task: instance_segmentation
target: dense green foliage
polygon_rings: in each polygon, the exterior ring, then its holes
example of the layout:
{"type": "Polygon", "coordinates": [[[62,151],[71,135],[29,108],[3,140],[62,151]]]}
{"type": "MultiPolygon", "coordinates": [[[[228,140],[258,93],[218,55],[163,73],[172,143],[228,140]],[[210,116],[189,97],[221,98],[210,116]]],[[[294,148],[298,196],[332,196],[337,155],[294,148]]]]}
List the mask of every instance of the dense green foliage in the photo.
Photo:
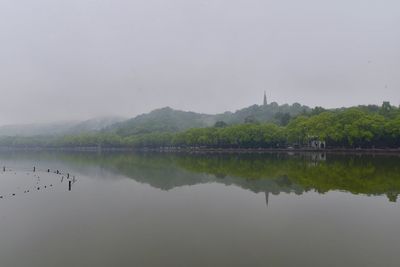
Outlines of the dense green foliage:
{"type": "MultiPolygon", "coordinates": [[[[190,127],[182,122],[181,128],[174,124],[169,125],[169,120],[179,121],[173,118],[176,111],[164,109],[164,119],[151,126],[135,127],[125,132],[120,128],[116,131],[107,131],[99,133],[87,133],[75,135],[67,135],[60,137],[53,136],[47,137],[42,136],[30,137],[6,137],[0,138],[0,146],[9,146],[32,147],[36,146],[57,147],[101,147],[150,148],[157,149],[163,147],[186,148],[282,148],[290,146],[303,147],[307,146],[311,140],[326,140],[327,147],[336,148],[400,148],[400,110],[385,102],[382,107],[366,106],[335,110],[325,110],[321,108],[316,108],[293,118],[285,113],[276,113],[275,117],[280,123],[260,123],[255,115],[247,116],[242,124],[229,124],[224,121],[219,120],[210,127],[182,129],[190,127]],[[135,129],[134,133],[129,131],[135,129]]],[[[177,115],[179,118],[198,115],[185,113],[177,115]]],[[[156,118],[162,118],[158,114],[156,118]]],[[[146,119],[146,123],[150,121],[146,119]]]]}
{"type": "Polygon", "coordinates": [[[289,123],[287,127],[287,136],[289,142],[297,142],[301,144],[305,144],[310,136],[317,136],[319,139],[327,141],[328,146],[335,147],[362,147],[366,148],[377,147],[400,147],[400,137],[399,133],[400,127],[400,113],[399,109],[392,108],[391,111],[386,113],[382,108],[376,112],[372,112],[363,108],[349,108],[349,109],[337,111],[326,111],[314,116],[307,117],[303,116],[298,117],[289,123]]]}
{"type": "Polygon", "coordinates": [[[255,121],[260,123],[269,122],[284,125],[293,117],[297,116],[301,114],[310,113],[312,109],[306,106],[302,106],[301,104],[297,103],[290,105],[286,104],[280,105],[275,102],[265,105],[253,105],[249,107],[239,110],[233,113],[228,112],[221,114],[215,115],[215,119],[219,121],[223,121],[229,124],[239,124],[244,122],[250,118],[255,121]]]}

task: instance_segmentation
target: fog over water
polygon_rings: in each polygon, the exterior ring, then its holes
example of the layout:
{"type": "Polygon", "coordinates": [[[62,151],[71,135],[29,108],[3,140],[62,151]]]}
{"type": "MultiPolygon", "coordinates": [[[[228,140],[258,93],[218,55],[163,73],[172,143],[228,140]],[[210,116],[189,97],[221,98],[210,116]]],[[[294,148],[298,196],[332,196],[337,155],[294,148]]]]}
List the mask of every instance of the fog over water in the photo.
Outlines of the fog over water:
{"type": "Polygon", "coordinates": [[[215,0],[211,1],[157,0],[140,1],[104,0],[45,0],[29,1],[1,0],[0,5],[0,125],[7,124],[85,119],[105,115],[118,115],[130,117],[164,106],[207,113],[214,113],[237,109],[261,102],[263,91],[267,89],[269,100],[284,103],[298,102],[312,106],[335,107],[374,103],[379,104],[384,100],[390,100],[393,105],[400,105],[400,2],[395,0],[346,1],[296,0],[271,1],[259,0],[215,0]]]}

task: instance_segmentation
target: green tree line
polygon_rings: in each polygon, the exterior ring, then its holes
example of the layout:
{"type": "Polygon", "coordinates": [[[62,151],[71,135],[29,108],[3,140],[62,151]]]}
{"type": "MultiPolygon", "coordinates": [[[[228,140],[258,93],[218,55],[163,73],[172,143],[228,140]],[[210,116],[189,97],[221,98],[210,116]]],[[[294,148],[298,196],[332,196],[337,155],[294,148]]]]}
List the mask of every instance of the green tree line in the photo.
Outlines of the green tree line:
{"type": "Polygon", "coordinates": [[[175,133],[171,132],[136,134],[126,136],[115,133],[89,133],[85,134],[47,137],[42,136],[30,137],[6,137],[0,138],[0,146],[9,146],[32,147],[36,146],[53,147],[104,147],[149,148],[172,147],[186,148],[190,147],[213,148],[283,148],[291,146],[305,147],[311,139],[316,139],[326,141],[327,147],[336,148],[400,148],[400,110],[385,102],[381,107],[371,106],[364,106],[335,110],[325,110],[321,108],[316,108],[311,111],[292,118],[287,116],[281,116],[285,122],[281,124],[269,123],[260,123],[256,120],[247,118],[246,123],[229,125],[222,121],[217,122],[214,127],[194,128],[175,133]]]}

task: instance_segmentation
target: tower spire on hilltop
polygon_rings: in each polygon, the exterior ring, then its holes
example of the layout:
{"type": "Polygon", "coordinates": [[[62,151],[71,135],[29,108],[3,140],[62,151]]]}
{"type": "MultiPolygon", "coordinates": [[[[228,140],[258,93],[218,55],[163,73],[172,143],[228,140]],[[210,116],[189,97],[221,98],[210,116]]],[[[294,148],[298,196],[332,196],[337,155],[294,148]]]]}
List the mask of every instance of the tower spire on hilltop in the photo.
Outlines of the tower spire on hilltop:
{"type": "Polygon", "coordinates": [[[264,94],[263,105],[267,105],[267,100],[266,91],[264,91],[264,94]]]}

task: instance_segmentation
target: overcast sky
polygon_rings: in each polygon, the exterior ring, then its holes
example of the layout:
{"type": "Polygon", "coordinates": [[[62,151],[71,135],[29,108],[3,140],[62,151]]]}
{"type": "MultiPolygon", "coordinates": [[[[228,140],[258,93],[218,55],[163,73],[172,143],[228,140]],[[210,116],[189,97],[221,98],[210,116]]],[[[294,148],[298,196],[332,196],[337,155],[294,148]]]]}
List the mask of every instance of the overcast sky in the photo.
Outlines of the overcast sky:
{"type": "Polygon", "coordinates": [[[75,119],[85,119],[96,116],[111,115],[132,116],[165,106],[198,112],[213,113],[236,109],[262,102],[263,91],[267,90],[269,100],[285,103],[299,102],[311,106],[335,107],[374,103],[390,100],[395,105],[400,105],[400,0],[273,0],[145,0],[141,1],[123,0],[0,0],[0,124],[40,122],[75,119]]]}

